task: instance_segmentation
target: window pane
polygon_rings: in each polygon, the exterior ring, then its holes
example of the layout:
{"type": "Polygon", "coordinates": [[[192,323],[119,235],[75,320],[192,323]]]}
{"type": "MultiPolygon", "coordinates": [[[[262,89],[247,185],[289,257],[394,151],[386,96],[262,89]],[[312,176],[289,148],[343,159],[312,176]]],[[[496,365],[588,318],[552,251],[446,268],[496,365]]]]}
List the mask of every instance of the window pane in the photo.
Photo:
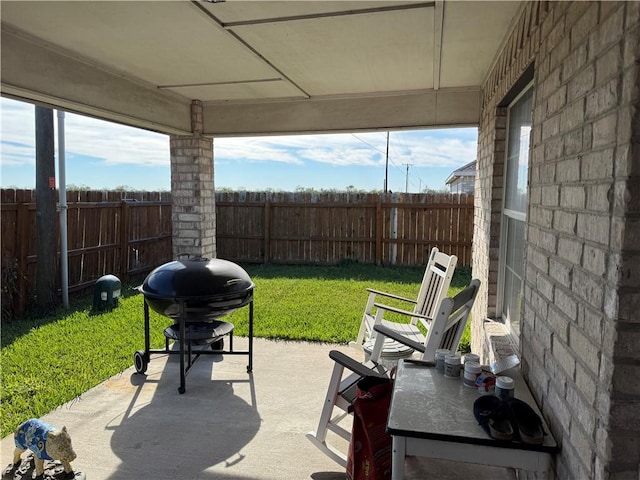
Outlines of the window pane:
{"type": "Polygon", "coordinates": [[[532,90],[530,89],[510,109],[509,116],[508,143],[507,142],[508,154],[506,166],[505,201],[505,208],[526,214],[527,200],[528,162],[531,126],[532,90]]]}
{"type": "Polygon", "coordinates": [[[518,220],[506,217],[506,250],[504,270],[503,295],[503,317],[508,324],[512,333],[515,334],[519,333],[520,312],[524,251],[524,223],[518,220]]]}
{"type": "Polygon", "coordinates": [[[524,265],[524,254],[525,222],[522,218],[526,215],[527,205],[528,173],[529,152],[532,115],[532,105],[533,91],[529,88],[509,109],[507,137],[507,156],[505,164],[505,192],[502,224],[501,259],[501,284],[499,288],[500,292],[502,316],[513,336],[517,339],[520,332],[520,310],[522,298],[522,281],[524,265]]]}
{"type": "Polygon", "coordinates": [[[516,275],[521,278],[523,274],[524,250],[524,223],[511,218],[506,221],[508,222],[507,235],[507,254],[506,263],[507,267],[511,268],[516,275]]]}
{"type": "Polygon", "coordinates": [[[511,270],[507,269],[506,280],[506,286],[508,286],[510,293],[506,307],[506,313],[512,334],[519,334],[520,330],[520,313],[522,294],[521,279],[514,275],[511,270]]]}

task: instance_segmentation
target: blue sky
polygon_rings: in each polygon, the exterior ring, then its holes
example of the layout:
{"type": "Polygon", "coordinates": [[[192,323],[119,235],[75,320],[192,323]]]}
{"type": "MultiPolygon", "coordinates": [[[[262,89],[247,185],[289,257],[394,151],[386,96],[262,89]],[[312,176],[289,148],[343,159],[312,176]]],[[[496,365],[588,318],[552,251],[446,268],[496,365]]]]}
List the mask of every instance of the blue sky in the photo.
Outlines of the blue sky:
{"type": "MultiPolygon", "coordinates": [[[[217,189],[294,191],[298,189],[344,190],[350,187],[366,191],[382,190],[385,174],[386,132],[369,133],[308,135],[214,139],[215,184],[217,189]]],[[[170,190],[169,136],[74,114],[65,113],[66,174],[67,185],[85,185],[95,189],[109,189],[125,185],[140,190],[170,190]]],[[[389,190],[404,193],[408,176],[408,192],[415,193],[427,189],[444,190],[446,179],[452,171],[475,159],[477,146],[477,128],[394,131],[390,132],[389,163],[389,190]]],[[[34,105],[2,98],[0,102],[1,117],[0,154],[0,187],[5,188],[35,188],[35,132],[34,105]]]]}

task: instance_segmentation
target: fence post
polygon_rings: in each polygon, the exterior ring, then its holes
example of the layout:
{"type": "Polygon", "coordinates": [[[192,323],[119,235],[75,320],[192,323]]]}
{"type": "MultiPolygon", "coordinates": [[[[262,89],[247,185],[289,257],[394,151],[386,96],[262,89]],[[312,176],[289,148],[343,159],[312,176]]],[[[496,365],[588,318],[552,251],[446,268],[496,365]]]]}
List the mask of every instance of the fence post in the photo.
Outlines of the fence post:
{"type": "MultiPolygon", "coordinates": [[[[390,259],[389,257],[390,264],[395,265],[397,262],[397,247],[398,245],[396,241],[397,240],[398,216],[398,210],[396,206],[392,206],[390,213],[390,237],[391,241],[390,248],[390,259]]],[[[396,194],[392,194],[391,199],[392,203],[396,205],[397,199],[396,194]]]]}
{"type": "Polygon", "coordinates": [[[270,240],[271,218],[271,204],[269,200],[265,200],[264,209],[264,264],[269,263],[270,259],[270,240]]]}
{"type": "Polygon", "coordinates": [[[129,234],[128,230],[129,220],[129,205],[126,200],[122,200],[121,203],[120,242],[121,260],[121,265],[120,267],[122,279],[128,279],[129,261],[129,234]]]}
{"type": "Polygon", "coordinates": [[[26,310],[26,288],[28,272],[27,269],[28,265],[27,260],[30,236],[28,230],[29,204],[23,203],[18,205],[17,214],[16,245],[20,245],[18,256],[18,312],[23,314],[26,310]]]}
{"type": "Polygon", "coordinates": [[[377,265],[380,265],[382,262],[382,238],[383,234],[382,209],[382,202],[379,194],[376,206],[376,218],[375,241],[375,260],[377,265]]]}

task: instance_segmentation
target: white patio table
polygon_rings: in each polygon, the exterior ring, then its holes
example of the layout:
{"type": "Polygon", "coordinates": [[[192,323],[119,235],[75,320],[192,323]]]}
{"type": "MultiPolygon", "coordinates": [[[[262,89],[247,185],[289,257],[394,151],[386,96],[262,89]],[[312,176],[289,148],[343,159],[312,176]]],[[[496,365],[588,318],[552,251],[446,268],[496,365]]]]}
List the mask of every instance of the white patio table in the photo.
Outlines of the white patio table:
{"type": "MultiPolygon", "coordinates": [[[[398,363],[393,395],[386,429],[392,436],[393,445],[392,462],[392,480],[404,480],[404,457],[410,455],[518,469],[529,471],[539,478],[547,478],[551,458],[559,449],[544,419],[543,424],[545,433],[543,445],[524,444],[518,441],[505,442],[492,439],[479,425],[473,414],[473,403],[480,396],[476,389],[464,386],[462,379],[447,378],[432,367],[408,363],[401,359],[398,363]]],[[[542,417],[529,389],[517,367],[502,373],[513,378],[515,382],[515,397],[526,402],[542,417]]]]}

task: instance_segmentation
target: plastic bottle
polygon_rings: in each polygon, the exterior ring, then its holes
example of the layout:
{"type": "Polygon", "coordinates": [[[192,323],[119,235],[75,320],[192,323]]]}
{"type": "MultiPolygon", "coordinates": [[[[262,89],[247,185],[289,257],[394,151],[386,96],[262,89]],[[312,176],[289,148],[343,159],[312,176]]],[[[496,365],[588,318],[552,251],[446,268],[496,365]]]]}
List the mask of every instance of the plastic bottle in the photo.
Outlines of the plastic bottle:
{"type": "Polygon", "coordinates": [[[497,396],[504,400],[514,397],[514,387],[515,389],[514,381],[511,377],[505,376],[498,376],[496,379],[495,392],[496,396],[497,396]]]}
{"type": "Polygon", "coordinates": [[[480,363],[472,361],[464,363],[464,375],[463,382],[465,386],[472,388],[476,388],[476,381],[482,370],[480,363]]]}
{"type": "Polygon", "coordinates": [[[472,353],[466,353],[464,357],[464,362],[465,366],[468,362],[475,362],[480,363],[480,359],[479,355],[472,353]]]}
{"type": "Polygon", "coordinates": [[[445,365],[445,359],[446,355],[450,354],[450,350],[448,349],[437,349],[435,353],[436,366],[436,370],[440,373],[444,373],[445,365]]]}
{"type": "Polygon", "coordinates": [[[450,354],[445,356],[445,360],[444,371],[445,377],[452,378],[459,378],[461,370],[461,357],[457,354],[450,354]]]}

